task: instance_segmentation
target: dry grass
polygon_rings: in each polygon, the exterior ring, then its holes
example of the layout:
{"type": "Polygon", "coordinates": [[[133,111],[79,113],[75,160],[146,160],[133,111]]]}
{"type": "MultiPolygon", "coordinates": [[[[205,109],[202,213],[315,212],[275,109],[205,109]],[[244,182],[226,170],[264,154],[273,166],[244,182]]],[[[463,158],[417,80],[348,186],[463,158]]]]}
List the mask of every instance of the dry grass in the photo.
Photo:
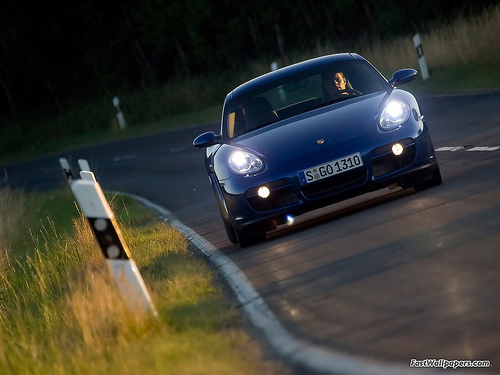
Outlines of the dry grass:
{"type": "MultiPolygon", "coordinates": [[[[58,233],[59,223],[51,217],[41,228],[40,233],[32,237],[32,248],[28,255],[16,253],[12,242],[8,241],[9,260],[0,274],[0,374],[181,374],[274,374],[285,373],[282,367],[264,359],[259,347],[242,328],[242,319],[238,312],[227,300],[214,279],[214,271],[202,260],[188,252],[184,236],[163,223],[158,223],[151,213],[130,200],[116,199],[113,205],[119,212],[117,216],[122,231],[159,313],[159,317],[136,315],[129,311],[117,289],[85,218],[75,215],[73,204],[68,194],[51,192],[35,195],[41,207],[54,207],[54,202],[72,207],[65,213],[73,215],[74,231],[71,235],[58,233]],[[141,225],[137,227],[132,226],[136,218],[141,225]]],[[[5,190],[1,196],[0,207],[7,207],[7,201],[11,210],[21,211],[33,198],[5,190]]],[[[26,235],[30,224],[26,219],[15,228],[26,235]]],[[[13,215],[2,209],[0,223],[7,217],[12,224],[13,215]]],[[[72,221],[67,215],[62,215],[58,220],[72,221]]]]}
{"type": "Polygon", "coordinates": [[[8,254],[22,245],[23,239],[26,234],[18,230],[28,218],[29,221],[29,213],[27,206],[26,198],[24,195],[10,191],[10,189],[4,188],[0,190],[0,273],[4,274],[9,262],[8,258],[8,254]]]}
{"type": "Polygon", "coordinates": [[[481,62],[485,64],[498,64],[500,60],[500,40],[497,35],[500,35],[500,5],[483,12],[479,17],[467,19],[461,18],[450,24],[432,31],[426,35],[423,41],[425,50],[426,57],[431,65],[437,68],[459,64],[467,64],[473,62],[481,62]]]}
{"type": "MultiPolygon", "coordinates": [[[[463,64],[477,63],[492,66],[500,65],[500,20],[500,4],[486,10],[478,16],[469,18],[461,17],[448,24],[429,30],[421,30],[420,34],[426,59],[430,69],[436,69],[463,64]]],[[[370,40],[363,40],[358,43],[350,45],[345,45],[340,48],[330,45],[319,45],[310,53],[305,56],[300,56],[294,60],[298,60],[337,52],[352,51],[357,52],[365,57],[384,73],[392,72],[403,67],[411,67],[418,69],[417,53],[412,40],[413,34],[388,40],[380,40],[375,38],[370,40]]]]}
{"type": "MultiPolygon", "coordinates": [[[[116,117],[108,97],[84,104],[77,108],[66,111],[56,118],[36,119],[30,117],[14,119],[5,118],[4,122],[12,122],[13,126],[4,127],[0,132],[0,159],[15,160],[21,156],[37,155],[56,150],[163,129],[168,127],[216,121],[220,118],[221,104],[227,92],[238,85],[270,70],[270,61],[252,61],[239,71],[230,71],[215,76],[210,74],[190,80],[170,83],[161,88],[123,94],[122,101],[128,127],[126,131],[117,133],[116,117]]],[[[500,87],[500,74],[498,68],[500,64],[500,5],[485,10],[481,15],[469,18],[462,18],[436,28],[419,30],[427,62],[433,78],[438,78],[433,87],[424,86],[421,93],[434,92],[464,91],[500,87]]],[[[360,53],[370,61],[388,78],[395,70],[408,67],[419,69],[416,51],[410,34],[383,41],[373,38],[362,40],[356,43],[346,44],[339,40],[338,45],[316,45],[305,51],[296,51],[278,63],[283,66],[317,56],[347,51],[360,53]]]]}

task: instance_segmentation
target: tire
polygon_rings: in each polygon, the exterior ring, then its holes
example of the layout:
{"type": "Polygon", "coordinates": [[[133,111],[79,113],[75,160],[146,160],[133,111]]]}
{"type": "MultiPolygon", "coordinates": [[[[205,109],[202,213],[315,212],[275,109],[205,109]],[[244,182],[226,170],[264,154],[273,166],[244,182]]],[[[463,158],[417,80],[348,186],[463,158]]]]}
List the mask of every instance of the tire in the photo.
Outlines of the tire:
{"type": "Polygon", "coordinates": [[[215,190],[214,191],[219,207],[219,209],[226,233],[227,236],[230,242],[234,244],[238,244],[242,248],[249,246],[258,242],[261,242],[265,240],[265,230],[261,233],[253,233],[249,236],[245,230],[238,229],[231,217],[231,214],[225,215],[224,204],[219,196],[215,190]]]}
{"type": "Polygon", "coordinates": [[[235,231],[233,224],[227,221],[221,213],[222,219],[227,236],[230,242],[231,242],[234,244],[238,244],[238,238],[235,231]]]}
{"type": "Polygon", "coordinates": [[[413,186],[416,191],[420,191],[439,185],[443,182],[439,166],[433,171],[432,176],[432,178],[426,181],[416,184],[413,186]]]}
{"type": "Polygon", "coordinates": [[[233,227],[234,231],[235,231],[239,246],[242,248],[244,248],[260,242],[263,242],[265,239],[265,233],[266,232],[249,235],[244,231],[243,230],[239,230],[235,227],[233,227]]]}
{"type": "Polygon", "coordinates": [[[223,222],[227,237],[231,243],[236,244],[243,248],[257,243],[265,240],[265,233],[260,233],[249,235],[243,230],[238,230],[234,224],[226,219],[221,213],[222,220],[223,222]]]}
{"type": "Polygon", "coordinates": [[[230,242],[234,244],[238,244],[238,238],[235,231],[235,227],[232,222],[230,215],[226,212],[225,205],[221,196],[222,192],[221,194],[220,190],[214,185],[217,184],[215,178],[211,178],[213,191],[218,204],[219,210],[227,236],[230,242]]]}

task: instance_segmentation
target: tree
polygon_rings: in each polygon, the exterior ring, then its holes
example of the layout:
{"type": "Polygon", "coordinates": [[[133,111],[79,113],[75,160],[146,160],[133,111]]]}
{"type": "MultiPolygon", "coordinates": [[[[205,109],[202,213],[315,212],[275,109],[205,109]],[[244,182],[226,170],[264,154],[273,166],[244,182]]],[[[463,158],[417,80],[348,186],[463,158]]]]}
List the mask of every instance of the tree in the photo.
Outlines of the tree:
{"type": "Polygon", "coordinates": [[[262,0],[235,3],[229,0],[125,0],[70,2],[52,0],[30,4],[28,10],[22,1],[3,0],[0,5],[0,112],[17,112],[43,108],[58,112],[70,104],[108,94],[117,90],[134,90],[139,88],[158,87],[173,79],[185,78],[212,72],[230,71],[242,66],[249,60],[265,59],[269,62],[279,57],[286,59],[293,52],[309,51],[317,45],[331,43],[338,48],[346,49],[359,38],[387,38],[416,31],[424,25],[442,21],[458,13],[467,14],[499,0],[479,0],[472,2],[465,0],[422,1],[418,3],[407,0],[394,1],[380,0],[292,0],[288,1],[262,0]]]}

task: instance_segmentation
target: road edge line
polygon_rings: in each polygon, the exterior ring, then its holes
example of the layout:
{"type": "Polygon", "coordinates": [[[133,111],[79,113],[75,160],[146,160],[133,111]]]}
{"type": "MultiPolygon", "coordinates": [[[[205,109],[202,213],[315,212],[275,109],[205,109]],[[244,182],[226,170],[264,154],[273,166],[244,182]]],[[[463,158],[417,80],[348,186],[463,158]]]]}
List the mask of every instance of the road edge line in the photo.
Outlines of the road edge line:
{"type": "MultiPolygon", "coordinates": [[[[234,293],[250,323],[259,330],[274,352],[288,363],[295,366],[312,371],[316,374],[372,375],[413,375],[422,373],[422,369],[413,369],[403,365],[369,359],[359,356],[341,353],[333,350],[304,342],[292,336],[278,320],[243,272],[225,255],[209,242],[193,230],[179,221],[172,212],[161,206],[152,202],[145,198],[131,193],[112,191],[113,194],[129,196],[149,209],[157,213],[159,219],[167,223],[182,233],[207,259],[217,270],[227,283],[234,293]]],[[[443,372],[427,369],[426,374],[437,375],[443,372]]]]}

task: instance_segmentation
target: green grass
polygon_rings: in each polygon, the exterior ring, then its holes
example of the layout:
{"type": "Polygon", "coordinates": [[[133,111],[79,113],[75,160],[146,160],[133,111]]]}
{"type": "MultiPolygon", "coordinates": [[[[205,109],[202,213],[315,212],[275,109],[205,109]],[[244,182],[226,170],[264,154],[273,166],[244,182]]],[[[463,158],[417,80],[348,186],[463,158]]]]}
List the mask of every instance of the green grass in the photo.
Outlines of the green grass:
{"type": "MultiPolygon", "coordinates": [[[[164,130],[169,128],[210,122],[219,120],[224,97],[231,89],[251,78],[269,71],[270,61],[250,61],[238,71],[228,71],[209,74],[184,81],[170,82],[158,88],[120,94],[121,105],[128,124],[127,131],[120,131],[110,98],[101,98],[69,108],[57,116],[39,113],[15,116],[0,116],[0,124],[9,124],[0,127],[0,163],[8,162],[72,148],[164,130]]],[[[500,63],[500,4],[472,18],[460,18],[432,29],[423,28],[419,31],[431,77],[428,81],[422,83],[421,78],[404,88],[419,94],[429,94],[500,89],[500,75],[498,67],[500,63]]],[[[280,66],[323,55],[341,52],[356,52],[367,58],[388,78],[398,69],[410,67],[419,70],[416,51],[412,41],[412,35],[401,35],[388,40],[380,40],[375,37],[344,45],[319,45],[305,51],[290,51],[283,60],[278,60],[280,66]]]]}
{"type": "MultiPolygon", "coordinates": [[[[190,125],[207,123],[219,121],[222,109],[222,104],[209,106],[203,109],[190,111],[182,114],[172,115],[159,120],[137,124],[130,123],[125,130],[120,130],[116,118],[112,116],[109,126],[99,128],[86,132],[80,132],[47,138],[47,135],[39,134],[37,129],[35,134],[30,134],[31,125],[29,125],[0,129],[0,145],[4,147],[0,149],[0,163],[6,163],[75,148],[93,145],[98,143],[122,139],[190,125]],[[27,128],[28,134],[24,134],[20,128],[27,128]]],[[[48,123],[37,124],[42,128],[53,128],[53,124],[47,119],[48,123]]],[[[64,114],[65,119],[59,121],[72,122],[71,114],[64,114]]]]}
{"type": "Polygon", "coordinates": [[[0,274],[0,373],[5,374],[264,374],[288,373],[283,366],[266,359],[259,346],[245,331],[243,319],[224,293],[216,278],[215,272],[206,262],[187,250],[186,239],[178,232],[157,220],[152,213],[127,197],[110,197],[118,223],[159,313],[159,317],[135,315],[129,311],[117,290],[86,220],[80,216],[69,191],[26,194],[1,189],[0,206],[24,212],[23,218],[14,218],[12,211],[0,210],[0,222],[19,223],[17,240],[3,237],[6,232],[0,232],[2,260],[0,274]]]}
{"type": "Polygon", "coordinates": [[[441,94],[471,92],[477,92],[500,89],[500,71],[498,68],[474,62],[466,64],[434,69],[429,72],[430,78],[424,82],[420,76],[415,82],[401,87],[416,94],[441,94]]]}

